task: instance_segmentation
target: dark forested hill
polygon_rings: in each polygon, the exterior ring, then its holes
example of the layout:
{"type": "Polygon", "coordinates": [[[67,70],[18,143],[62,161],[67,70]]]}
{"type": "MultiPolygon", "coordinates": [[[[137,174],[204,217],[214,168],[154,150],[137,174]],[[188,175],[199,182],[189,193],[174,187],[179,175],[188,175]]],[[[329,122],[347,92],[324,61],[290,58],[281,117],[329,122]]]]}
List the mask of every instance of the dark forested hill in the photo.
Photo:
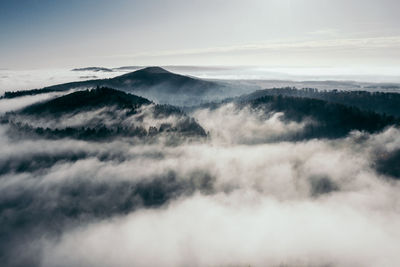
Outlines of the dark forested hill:
{"type": "Polygon", "coordinates": [[[287,87],[289,88],[279,88],[260,90],[248,95],[242,97],[249,100],[258,98],[264,96],[275,96],[279,95],[318,99],[340,104],[357,107],[363,110],[367,110],[389,115],[400,117],[400,94],[396,93],[373,92],[363,91],[340,91],[336,90],[330,91],[320,91],[316,89],[309,88],[303,89],[298,89],[287,87]]]}
{"type": "Polygon", "coordinates": [[[244,106],[249,105],[255,109],[265,109],[267,113],[271,111],[278,112],[283,112],[285,120],[298,122],[310,119],[316,122],[306,126],[305,131],[297,136],[297,138],[317,138],[321,137],[332,138],[343,137],[353,130],[365,131],[371,133],[379,131],[390,125],[399,124],[399,119],[392,116],[379,114],[372,111],[364,111],[356,107],[343,105],[322,100],[298,97],[277,95],[273,96],[269,95],[250,100],[239,101],[239,106],[244,106]]]}
{"type": "Polygon", "coordinates": [[[265,114],[267,119],[272,114],[279,112],[283,114],[281,118],[288,123],[293,121],[301,123],[304,123],[304,129],[290,136],[283,136],[277,139],[290,141],[297,140],[302,140],[316,138],[340,138],[344,137],[354,130],[362,131],[370,133],[379,132],[392,125],[396,126],[400,126],[400,119],[395,116],[382,114],[369,110],[363,110],[354,106],[335,103],[323,100],[303,97],[279,95],[266,95],[257,97],[253,93],[252,95],[229,99],[225,100],[220,103],[216,102],[185,109],[189,112],[195,112],[196,110],[207,109],[215,110],[227,104],[234,103],[237,111],[244,109],[249,109],[259,114],[265,114]]]}
{"type": "Polygon", "coordinates": [[[133,137],[146,138],[164,135],[179,137],[201,137],[206,135],[204,130],[197,122],[175,107],[167,105],[157,105],[144,98],[106,87],[100,87],[90,90],[79,91],[44,102],[34,104],[16,112],[7,113],[0,121],[9,125],[13,136],[28,135],[49,138],[71,138],[95,140],[105,140],[118,137],[133,137]]]}
{"type": "Polygon", "coordinates": [[[49,115],[58,115],[58,113],[73,112],[78,112],[84,110],[104,107],[107,106],[116,106],[123,109],[125,108],[134,109],[146,104],[150,104],[151,101],[141,97],[113,89],[104,87],[98,87],[98,88],[91,90],[78,91],[70,94],[53,99],[43,103],[39,103],[29,106],[19,112],[23,114],[34,115],[46,113],[49,115]]]}

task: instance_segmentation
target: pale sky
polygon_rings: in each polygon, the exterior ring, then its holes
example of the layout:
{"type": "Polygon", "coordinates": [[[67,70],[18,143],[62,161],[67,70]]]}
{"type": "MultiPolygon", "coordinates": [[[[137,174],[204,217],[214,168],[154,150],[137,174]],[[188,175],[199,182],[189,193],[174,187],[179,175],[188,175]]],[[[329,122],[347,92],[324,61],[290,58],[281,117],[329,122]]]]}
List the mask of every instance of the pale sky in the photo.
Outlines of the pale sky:
{"type": "Polygon", "coordinates": [[[222,1],[156,0],[136,1],[74,0],[68,1],[40,0],[1,0],[0,5],[0,68],[9,69],[102,66],[110,67],[128,65],[219,65],[283,67],[324,67],[400,69],[400,1],[396,0],[270,0],[222,1]]]}

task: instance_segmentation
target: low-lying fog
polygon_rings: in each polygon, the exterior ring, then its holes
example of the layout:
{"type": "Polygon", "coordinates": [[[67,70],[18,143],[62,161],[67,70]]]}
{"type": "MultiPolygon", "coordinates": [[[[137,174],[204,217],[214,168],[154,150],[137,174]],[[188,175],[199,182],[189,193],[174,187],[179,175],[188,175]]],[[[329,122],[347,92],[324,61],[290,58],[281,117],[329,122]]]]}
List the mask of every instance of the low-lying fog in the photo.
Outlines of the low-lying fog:
{"type": "MultiPolygon", "coordinates": [[[[349,68],[347,69],[330,67],[314,68],[244,67],[231,67],[217,66],[213,67],[199,66],[162,66],[167,70],[184,75],[194,76],[199,78],[208,79],[229,80],[247,85],[255,85],[261,88],[284,87],[288,86],[300,88],[309,87],[330,90],[334,89],[345,90],[373,90],[398,91],[400,87],[400,71],[397,69],[379,69],[373,70],[353,69],[349,68]],[[388,85],[394,85],[395,87],[387,89],[388,85]],[[341,82],[327,82],[325,81],[343,81],[341,82]],[[384,88],[380,88],[383,84],[384,88]]],[[[74,81],[82,81],[86,80],[110,78],[140,69],[140,66],[127,66],[129,67],[107,68],[53,69],[23,70],[16,70],[0,69],[0,96],[6,91],[24,90],[37,88],[74,81]]]]}
{"type": "MultiPolygon", "coordinates": [[[[392,127],[373,135],[354,131],[345,138],[331,140],[317,139],[293,142],[282,142],[280,138],[301,131],[311,120],[298,123],[283,121],[281,113],[261,114],[249,108],[238,110],[231,103],[216,109],[199,109],[191,114],[209,134],[208,138],[182,142],[178,145],[169,145],[161,138],[156,142],[139,144],[126,137],[108,142],[95,142],[67,139],[16,139],[8,134],[8,125],[0,126],[0,252],[0,258],[9,266],[347,266],[400,266],[400,186],[399,181],[376,172],[376,157],[400,150],[400,130],[392,127]]],[[[40,95],[1,101],[1,112],[32,103],[52,96],[40,95]]]]}

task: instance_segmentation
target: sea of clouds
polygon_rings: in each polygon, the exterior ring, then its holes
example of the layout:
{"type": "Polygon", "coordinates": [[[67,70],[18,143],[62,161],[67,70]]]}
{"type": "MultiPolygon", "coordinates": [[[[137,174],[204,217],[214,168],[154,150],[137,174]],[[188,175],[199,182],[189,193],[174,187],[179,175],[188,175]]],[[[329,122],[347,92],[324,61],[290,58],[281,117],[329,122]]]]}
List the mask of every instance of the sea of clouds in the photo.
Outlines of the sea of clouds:
{"type": "MultiPolygon", "coordinates": [[[[398,180],[380,173],[376,170],[377,158],[400,150],[400,130],[391,126],[378,134],[368,134],[356,131],[341,139],[317,139],[289,142],[284,137],[300,132],[313,121],[291,122],[282,120],[282,113],[264,113],[245,107],[239,110],[231,103],[215,109],[199,109],[190,113],[208,133],[208,138],[169,144],[160,137],[157,142],[147,143],[125,138],[102,142],[76,140],[67,138],[51,140],[10,136],[7,123],[0,126],[0,258],[6,266],[372,266],[398,266],[400,262],[400,185],[398,180]]],[[[55,97],[56,93],[0,100],[0,109],[2,113],[55,97]]],[[[103,110],[59,119],[52,127],[75,125],[108,113],[103,110]]],[[[110,122],[114,117],[105,117],[105,121],[110,122]]],[[[143,113],[150,112],[145,107],[143,113]]]]}

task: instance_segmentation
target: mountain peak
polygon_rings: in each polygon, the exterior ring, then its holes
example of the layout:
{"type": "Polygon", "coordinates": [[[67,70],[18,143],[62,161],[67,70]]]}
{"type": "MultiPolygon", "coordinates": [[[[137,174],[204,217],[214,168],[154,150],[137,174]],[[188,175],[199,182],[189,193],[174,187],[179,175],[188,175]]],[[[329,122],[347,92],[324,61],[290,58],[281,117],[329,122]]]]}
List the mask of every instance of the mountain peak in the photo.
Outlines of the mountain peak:
{"type": "Polygon", "coordinates": [[[150,66],[152,67],[147,67],[140,70],[138,71],[141,71],[149,73],[170,73],[170,72],[160,67],[156,66],[150,66]]]}

